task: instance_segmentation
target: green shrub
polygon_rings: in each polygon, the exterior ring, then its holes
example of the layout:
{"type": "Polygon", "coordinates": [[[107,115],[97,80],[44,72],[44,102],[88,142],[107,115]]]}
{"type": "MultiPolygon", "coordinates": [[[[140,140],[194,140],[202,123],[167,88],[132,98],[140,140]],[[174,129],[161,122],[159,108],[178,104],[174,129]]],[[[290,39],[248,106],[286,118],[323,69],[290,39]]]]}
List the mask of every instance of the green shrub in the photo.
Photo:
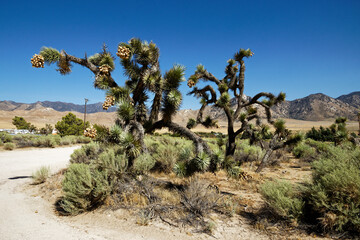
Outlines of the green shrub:
{"type": "Polygon", "coordinates": [[[173,170],[174,166],[177,161],[179,154],[178,146],[174,145],[170,145],[160,144],[157,149],[157,150],[153,155],[154,160],[155,158],[155,163],[154,170],[161,172],[169,173],[173,170]]]}
{"type": "Polygon", "coordinates": [[[242,170],[239,166],[233,166],[226,168],[227,175],[229,178],[238,179],[239,179],[240,176],[243,171],[242,170]]]}
{"type": "Polygon", "coordinates": [[[35,146],[34,142],[37,137],[40,137],[35,135],[29,134],[22,134],[20,135],[15,135],[13,138],[13,142],[17,144],[15,145],[19,148],[29,147],[33,147],[35,146]]]}
{"type": "Polygon", "coordinates": [[[297,219],[302,215],[304,204],[304,202],[299,195],[300,195],[300,190],[295,186],[288,182],[284,181],[279,181],[273,182],[269,181],[260,186],[260,191],[265,200],[267,204],[276,214],[285,218],[297,219]]]}
{"type": "Polygon", "coordinates": [[[258,161],[264,156],[264,152],[259,146],[251,145],[250,145],[248,140],[242,140],[237,142],[237,147],[235,151],[234,157],[235,161],[239,163],[240,164],[245,162],[249,162],[258,161]]]}
{"type": "Polygon", "coordinates": [[[61,208],[68,214],[75,215],[80,213],[94,208],[100,205],[104,201],[111,191],[111,187],[107,180],[108,176],[106,171],[102,171],[96,170],[91,171],[90,166],[85,164],[71,164],[65,174],[63,182],[62,187],[64,194],[63,198],[60,203],[61,208]]]}
{"type": "Polygon", "coordinates": [[[89,137],[81,136],[75,136],[76,142],[77,143],[79,144],[84,143],[86,144],[91,142],[92,141],[89,137]]]}
{"type": "Polygon", "coordinates": [[[15,144],[10,142],[8,142],[4,144],[4,149],[7,150],[14,150],[15,148],[15,144]]]}
{"type": "Polygon", "coordinates": [[[0,146],[3,146],[4,144],[4,143],[1,139],[0,141],[0,146]]]}
{"type": "Polygon", "coordinates": [[[303,142],[294,147],[292,152],[295,157],[298,158],[308,161],[311,161],[315,159],[317,155],[316,149],[303,142]]]}
{"type": "Polygon", "coordinates": [[[330,152],[319,160],[313,163],[313,184],[308,187],[307,194],[308,201],[313,211],[320,215],[320,222],[325,229],[341,231],[347,230],[360,232],[360,150],[358,149],[349,151],[338,147],[336,148],[331,148],[330,152]]]}
{"type": "Polygon", "coordinates": [[[13,138],[14,137],[6,132],[0,132],[0,140],[4,143],[12,142],[13,138]]]}
{"type": "Polygon", "coordinates": [[[60,137],[58,136],[46,135],[48,136],[39,136],[38,138],[34,139],[34,146],[37,147],[48,147],[53,148],[58,145],[59,145],[60,141],[60,137]]]}
{"type": "Polygon", "coordinates": [[[50,175],[50,167],[48,167],[42,166],[42,167],[32,174],[33,184],[40,184],[45,182],[50,175]]]}
{"type": "Polygon", "coordinates": [[[79,149],[77,149],[71,154],[70,158],[70,162],[73,163],[81,163],[90,164],[91,161],[97,159],[99,155],[99,154],[103,152],[102,147],[99,145],[101,144],[95,143],[94,142],[83,146],[79,149]]]}
{"type": "Polygon", "coordinates": [[[127,158],[123,151],[117,151],[113,148],[110,148],[100,154],[92,161],[91,162],[91,166],[96,169],[100,171],[107,171],[108,179],[111,184],[126,170],[127,166],[127,158]]]}
{"type": "Polygon", "coordinates": [[[149,171],[154,167],[155,163],[155,161],[153,157],[149,154],[142,154],[136,158],[134,164],[133,169],[136,174],[143,174],[149,171]]]}

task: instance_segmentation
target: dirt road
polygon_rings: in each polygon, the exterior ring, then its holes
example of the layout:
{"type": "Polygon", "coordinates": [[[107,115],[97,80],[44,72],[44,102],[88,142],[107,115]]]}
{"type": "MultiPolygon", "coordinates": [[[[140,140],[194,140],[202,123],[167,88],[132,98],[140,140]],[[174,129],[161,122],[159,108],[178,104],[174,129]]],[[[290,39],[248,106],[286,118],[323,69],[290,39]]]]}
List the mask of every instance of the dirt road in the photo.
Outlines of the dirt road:
{"type": "Polygon", "coordinates": [[[17,239],[104,239],[97,236],[93,236],[81,230],[72,227],[58,219],[40,197],[31,197],[19,191],[22,185],[28,183],[32,183],[30,177],[32,173],[42,166],[50,166],[51,171],[54,172],[67,165],[70,155],[76,147],[71,147],[67,148],[45,149],[8,151],[0,152],[0,239],[8,240],[17,239]]]}
{"type": "MultiPolygon", "coordinates": [[[[209,239],[210,236],[205,234],[192,234],[186,229],[173,228],[155,221],[148,226],[139,226],[136,222],[136,216],[127,214],[120,209],[116,211],[108,210],[104,210],[86,213],[75,217],[60,217],[56,215],[53,209],[53,203],[46,201],[33,192],[35,188],[28,188],[31,181],[30,175],[42,166],[49,166],[53,174],[68,164],[70,154],[78,147],[68,147],[65,148],[4,151],[0,152],[0,240],[35,240],[48,239],[61,240],[114,239],[135,240],[146,239],[153,240],[158,239],[162,240],[177,239],[191,240],[198,239],[209,239]]],[[[268,239],[268,237],[254,232],[240,222],[232,226],[227,224],[226,228],[221,229],[218,233],[218,239],[268,239]]]]}

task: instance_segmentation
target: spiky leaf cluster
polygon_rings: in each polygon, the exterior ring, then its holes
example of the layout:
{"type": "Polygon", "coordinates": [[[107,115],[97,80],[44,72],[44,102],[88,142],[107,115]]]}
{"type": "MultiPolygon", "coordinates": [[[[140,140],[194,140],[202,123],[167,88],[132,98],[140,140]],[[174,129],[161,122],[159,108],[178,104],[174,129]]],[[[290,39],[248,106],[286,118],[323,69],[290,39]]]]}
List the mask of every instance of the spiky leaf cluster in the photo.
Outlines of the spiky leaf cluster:
{"type": "Polygon", "coordinates": [[[195,127],[197,123],[195,119],[191,118],[190,118],[187,123],[186,127],[189,129],[191,129],[195,127]]]}
{"type": "Polygon", "coordinates": [[[227,106],[230,102],[230,97],[229,93],[225,92],[223,93],[222,93],[219,99],[216,103],[218,106],[222,107],[227,106]]]}
{"type": "Polygon", "coordinates": [[[254,55],[254,54],[250,49],[246,49],[246,50],[241,48],[234,56],[234,59],[239,62],[241,62],[244,57],[250,57],[254,55]]]}
{"type": "Polygon", "coordinates": [[[44,57],[45,63],[50,64],[58,62],[60,59],[60,52],[56,49],[49,47],[42,47],[42,48],[39,54],[44,57]]]}
{"type": "Polygon", "coordinates": [[[118,117],[122,120],[126,122],[128,122],[134,118],[135,114],[135,109],[132,103],[124,100],[120,100],[117,111],[118,117]]]}

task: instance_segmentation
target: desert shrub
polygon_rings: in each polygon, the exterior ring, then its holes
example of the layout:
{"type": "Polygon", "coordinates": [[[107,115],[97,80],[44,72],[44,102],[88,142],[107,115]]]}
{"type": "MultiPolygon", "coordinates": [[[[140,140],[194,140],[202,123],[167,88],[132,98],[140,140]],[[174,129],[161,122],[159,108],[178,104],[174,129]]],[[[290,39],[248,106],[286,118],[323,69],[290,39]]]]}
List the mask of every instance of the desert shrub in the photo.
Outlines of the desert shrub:
{"type": "Polygon", "coordinates": [[[264,155],[264,151],[258,146],[252,145],[250,145],[248,140],[242,140],[237,142],[237,147],[235,151],[234,157],[235,161],[239,163],[240,164],[246,162],[251,162],[260,160],[263,156],[264,155]]]}
{"type": "Polygon", "coordinates": [[[215,210],[218,206],[220,201],[222,198],[219,192],[214,188],[209,185],[209,183],[203,180],[196,177],[191,179],[190,178],[188,185],[184,191],[181,195],[182,199],[181,202],[187,211],[193,215],[203,217],[207,215],[211,210],[215,210]]]}
{"type": "Polygon", "coordinates": [[[70,157],[70,162],[73,163],[83,163],[88,164],[93,160],[97,159],[99,155],[99,154],[103,152],[101,145],[98,143],[93,142],[83,146],[79,149],[77,149],[74,151],[70,157]]]}
{"type": "Polygon", "coordinates": [[[4,144],[4,149],[7,150],[14,150],[15,148],[15,144],[10,142],[8,142],[4,144]]]}
{"type": "Polygon", "coordinates": [[[294,147],[292,152],[295,157],[307,161],[311,161],[315,159],[317,154],[316,149],[307,144],[303,142],[294,147]]]}
{"type": "Polygon", "coordinates": [[[227,168],[226,167],[226,171],[228,178],[239,179],[240,177],[243,172],[240,166],[231,166],[227,168]]]}
{"type": "Polygon", "coordinates": [[[82,143],[86,144],[91,142],[92,141],[91,138],[83,136],[76,136],[76,143],[82,144],[80,143],[82,143]]]}
{"type": "Polygon", "coordinates": [[[66,136],[62,137],[60,141],[60,145],[68,145],[75,144],[76,142],[76,138],[73,137],[75,136],[66,136]]]}
{"type": "Polygon", "coordinates": [[[48,136],[39,136],[39,137],[34,139],[34,146],[37,147],[49,147],[53,148],[58,145],[59,145],[60,141],[60,137],[58,136],[46,135],[48,136]]]}
{"type": "Polygon", "coordinates": [[[313,184],[308,187],[307,194],[307,199],[313,211],[320,215],[319,216],[320,222],[325,229],[341,231],[348,230],[360,232],[360,150],[358,149],[350,151],[337,147],[332,149],[327,155],[318,160],[313,163],[313,184]]]}
{"type": "Polygon", "coordinates": [[[301,191],[294,185],[288,182],[284,181],[277,181],[273,182],[269,181],[260,186],[260,191],[265,200],[267,204],[273,212],[282,217],[287,218],[295,219],[299,218],[302,214],[304,205],[304,202],[300,196],[299,196],[301,191]]]}
{"type": "Polygon", "coordinates": [[[334,141],[335,133],[329,128],[325,128],[321,126],[320,127],[319,129],[315,129],[314,127],[306,133],[306,138],[309,138],[318,141],[334,141]]]}
{"type": "Polygon", "coordinates": [[[127,164],[127,158],[126,156],[121,149],[112,148],[108,148],[103,152],[98,155],[95,159],[91,161],[91,166],[96,169],[100,171],[106,171],[108,176],[108,180],[111,185],[119,178],[120,178],[122,173],[126,170],[127,164]]]}
{"type": "Polygon", "coordinates": [[[12,142],[13,138],[14,137],[6,132],[0,132],[0,140],[4,143],[12,142]]]}
{"type": "Polygon", "coordinates": [[[28,134],[22,134],[20,135],[15,135],[13,138],[13,142],[17,144],[15,145],[19,148],[29,147],[33,147],[34,145],[34,140],[39,136],[28,134]]]}
{"type": "Polygon", "coordinates": [[[162,172],[169,173],[173,170],[174,166],[177,161],[179,154],[179,150],[178,148],[179,146],[167,144],[162,144],[160,143],[156,151],[153,155],[153,157],[155,160],[155,165],[153,169],[156,171],[162,172]]]}
{"type": "Polygon", "coordinates": [[[1,139],[0,141],[0,146],[3,146],[4,144],[4,143],[1,139]]]}
{"type": "Polygon", "coordinates": [[[133,170],[136,174],[143,174],[149,171],[154,167],[155,163],[155,159],[149,154],[142,154],[136,158],[134,163],[133,170]]]}
{"type": "Polygon", "coordinates": [[[111,190],[107,178],[107,171],[91,170],[89,165],[80,163],[82,164],[71,164],[65,174],[62,186],[63,191],[64,195],[60,203],[61,208],[66,214],[75,215],[80,213],[94,208],[100,205],[106,198],[110,194],[111,190]]]}
{"type": "Polygon", "coordinates": [[[50,175],[50,167],[42,166],[41,168],[36,171],[32,174],[33,184],[40,184],[45,182],[50,175]]]}

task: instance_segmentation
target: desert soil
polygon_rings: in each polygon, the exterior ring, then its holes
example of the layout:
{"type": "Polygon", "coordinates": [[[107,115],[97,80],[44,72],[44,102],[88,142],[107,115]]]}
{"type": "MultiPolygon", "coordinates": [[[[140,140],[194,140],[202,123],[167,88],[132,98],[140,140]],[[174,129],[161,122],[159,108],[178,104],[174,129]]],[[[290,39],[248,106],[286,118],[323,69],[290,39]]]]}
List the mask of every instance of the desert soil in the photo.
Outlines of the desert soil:
{"type": "Polygon", "coordinates": [[[42,166],[49,166],[53,174],[67,166],[70,154],[78,147],[68,147],[66,148],[21,150],[0,152],[0,201],[0,239],[12,240],[25,239],[132,239],[201,239],[217,238],[224,239],[270,239],[267,235],[257,232],[239,218],[223,224],[221,229],[218,229],[214,236],[192,232],[184,228],[173,228],[161,222],[152,222],[147,226],[136,225],[136,217],[125,210],[117,210],[103,209],[73,217],[58,216],[54,210],[54,198],[50,201],[39,194],[40,186],[31,186],[31,174],[42,166]]]}

